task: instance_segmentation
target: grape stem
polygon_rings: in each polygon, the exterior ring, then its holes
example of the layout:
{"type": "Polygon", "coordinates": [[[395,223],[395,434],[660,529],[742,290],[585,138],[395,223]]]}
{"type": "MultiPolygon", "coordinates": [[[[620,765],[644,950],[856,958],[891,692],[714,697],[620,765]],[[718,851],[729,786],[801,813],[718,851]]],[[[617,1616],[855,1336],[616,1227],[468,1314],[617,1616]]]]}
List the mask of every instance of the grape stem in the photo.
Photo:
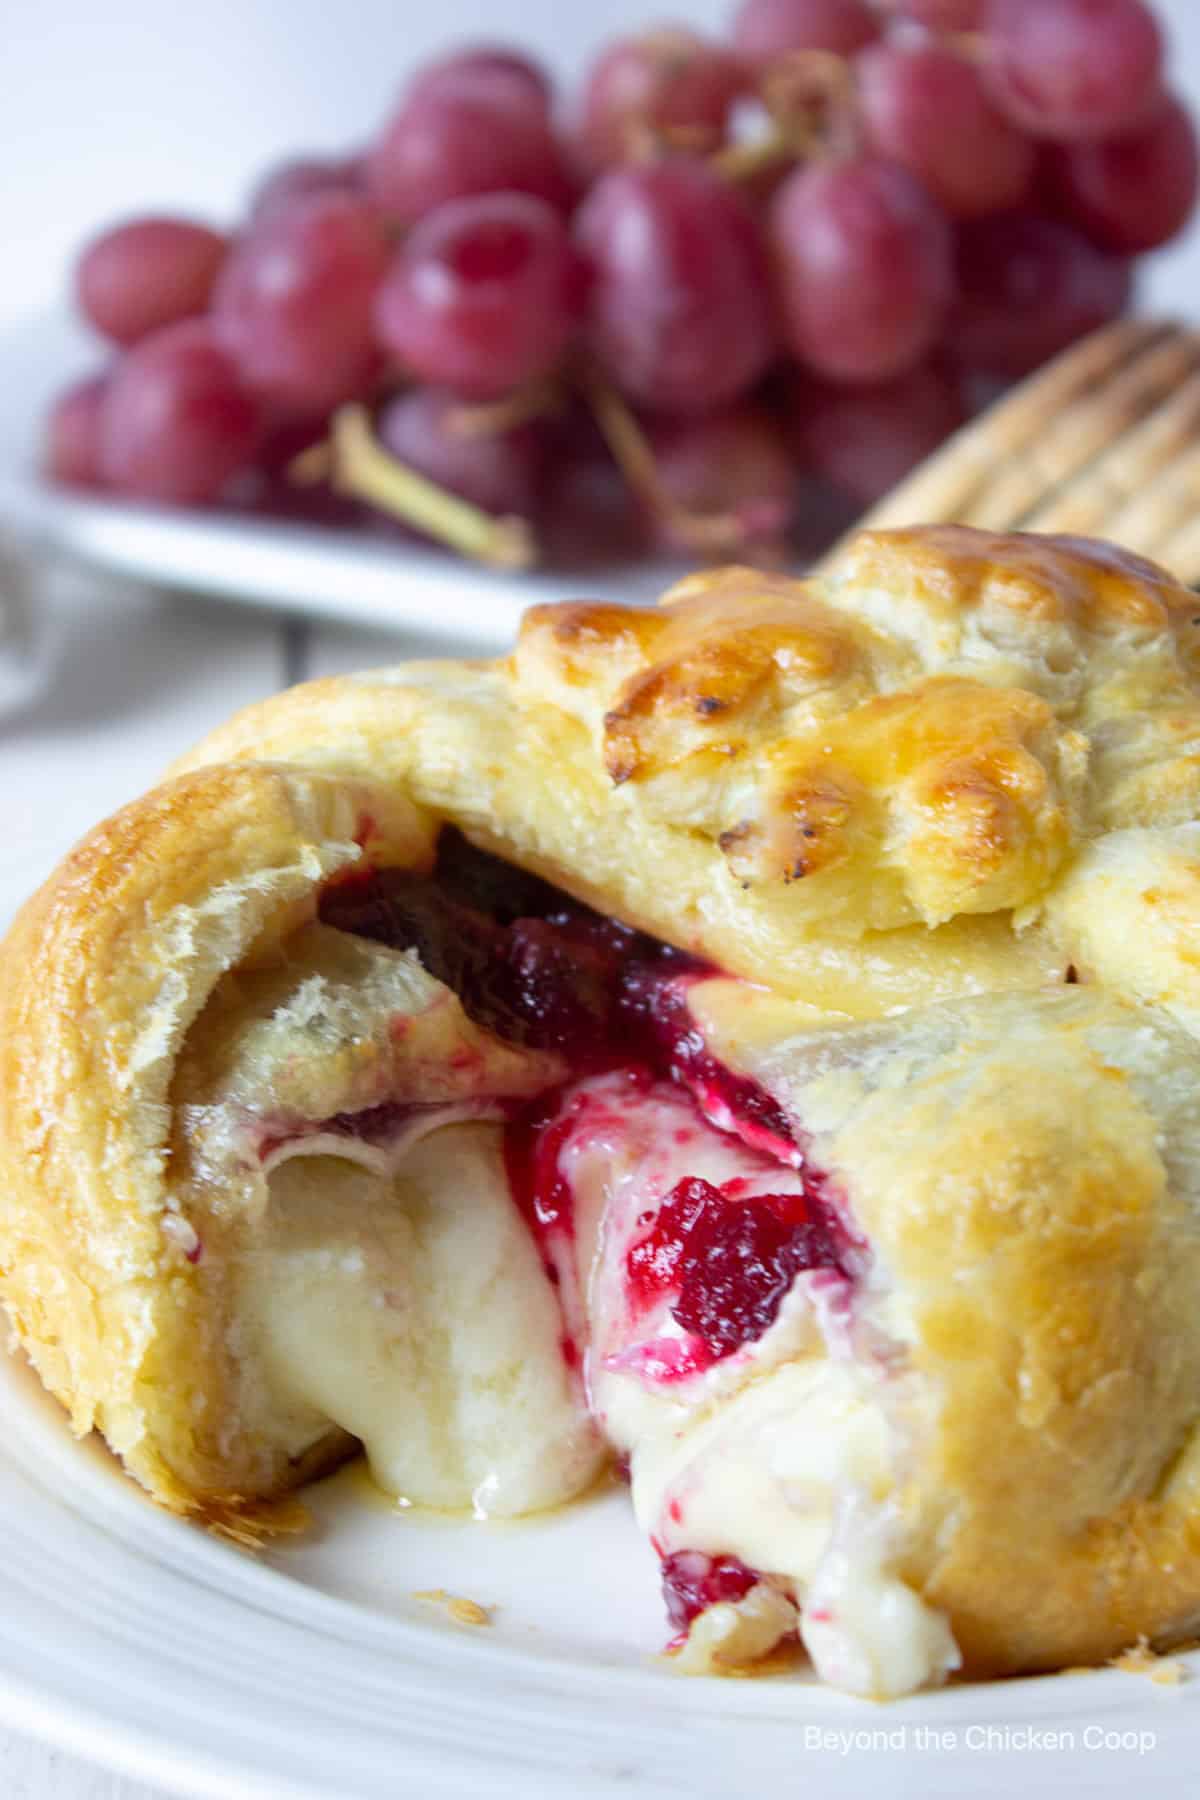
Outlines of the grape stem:
{"type": "Polygon", "coordinates": [[[326,480],[335,492],[365,501],[467,557],[493,567],[510,570],[527,569],[537,561],[538,548],[529,522],[513,515],[497,517],[441,487],[388,453],[375,438],[367,408],[348,404],[334,414],[328,440],[305,451],[289,465],[288,477],[302,484],[326,480]]]}
{"type": "Polygon", "coordinates": [[[625,160],[631,162],[653,162],[664,154],[704,154],[712,145],[713,131],[699,125],[654,126],[640,121],[633,121],[625,132],[625,160]]]}
{"type": "Polygon", "coordinates": [[[800,154],[794,133],[775,128],[761,138],[728,144],[708,158],[710,165],[723,179],[734,182],[750,180],[774,167],[798,160],[800,154]]]}
{"type": "Polygon", "coordinates": [[[454,407],[446,416],[446,430],[455,437],[468,438],[501,434],[541,418],[561,413],[565,401],[561,384],[552,377],[542,377],[525,384],[497,401],[474,403],[464,401],[454,407]]]}
{"type": "Polygon", "coordinates": [[[819,154],[848,154],[855,148],[858,133],[853,72],[848,58],[825,50],[808,49],[785,53],[776,59],[763,86],[763,103],[777,131],[792,144],[794,157],[805,160],[819,154]]]}
{"type": "Polygon", "coordinates": [[[707,557],[721,557],[743,550],[747,534],[745,517],[731,510],[700,513],[678,506],[663,483],[651,445],[625,399],[594,363],[581,363],[578,378],[597,425],[628,485],[655,514],[669,522],[677,543],[691,553],[707,557]]]}

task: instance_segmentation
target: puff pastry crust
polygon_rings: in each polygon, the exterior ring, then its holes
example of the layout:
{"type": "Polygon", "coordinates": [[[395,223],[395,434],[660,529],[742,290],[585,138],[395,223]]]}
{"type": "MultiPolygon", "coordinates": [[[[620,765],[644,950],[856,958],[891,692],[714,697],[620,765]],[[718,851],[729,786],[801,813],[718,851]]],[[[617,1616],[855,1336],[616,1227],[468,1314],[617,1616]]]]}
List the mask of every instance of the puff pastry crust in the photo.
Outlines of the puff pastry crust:
{"type": "Polygon", "coordinates": [[[281,1484],[252,1475],[254,1436],[229,1440],[238,1372],[223,1336],[223,1299],[207,1290],[220,1265],[188,1262],[203,1221],[183,1218],[172,1182],[172,1082],[190,1030],[225,972],[262,957],[313,914],[318,885],[365,854],[358,837],[386,862],[430,859],[434,824],[397,791],[268,765],[241,765],[197,774],[160,788],[92,833],[23,909],[5,941],[0,989],[0,1146],[4,1194],[0,1255],[5,1303],[47,1386],[64,1400],[78,1432],[97,1427],[135,1475],[165,1503],[219,1513],[281,1484]]]}
{"type": "MultiPolygon", "coordinates": [[[[96,1426],[158,1500],[215,1517],[296,1486],[367,1431],[287,1398],[237,1321],[240,1272],[264,1243],[266,1141],[293,1142],[381,1106],[441,1106],[472,1169],[493,1166],[496,1111],[568,1080],[571,1054],[497,1042],[408,956],[314,923],[328,885],[367,869],[430,870],[443,825],[612,918],[724,972],[687,988],[688,1015],[708,1054],[770,1099],[857,1248],[840,1273],[857,1295],[840,1327],[809,1274],[759,1343],[666,1395],[622,1384],[633,1323],[622,1314],[600,1384],[603,1434],[633,1458],[636,1510],[667,1550],[733,1556],[770,1573],[769,1596],[721,1626],[761,1648],[796,1618],[823,1673],[866,1691],[890,1691],[869,1653],[823,1635],[820,1614],[862,1524],[907,1596],[944,1620],[966,1673],[1003,1673],[1105,1659],[1139,1636],[1178,1638],[1200,1617],[1200,704],[1200,604],[1161,570],[1099,542],[938,528],[863,534],[810,583],[738,568],[688,578],[651,610],[578,602],[533,608],[503,661],[413,664],[305,685],[240,714],[181,761],[164,785],[93,834],[28,904],[0,953],[0,1287],[21,1341],[81,1432],[96,1426]],[[816,1556],[761,1478],[762,1452],[827,1404],[825,1370],[853,1427],[816,1556]],[[736,1504],[708,1468],[733,1469],[749,1443],[760,1460],[736,1504]],[[708,1483],[688,1534],[671,1510],[708,1483]]],[[[573,1422],[571,1381],[520,1396],[510,1417],[542,1420],[546,1484],[515,1471],[513,1511],[578,1492],[604,1453],[590,1424],[573,1422]]],[[[580,1231],[579,1308],[604,1287],[607,1240],[580,1231]]],[[[491,1207],[497,1259],[518,1257],[502,1202],[491,1207]]],[[[370,1154],[367,1211],[394,1191],[370,1154]]],[[[595,1216],[617,1203],[597,1164],[595,1216]]]]}

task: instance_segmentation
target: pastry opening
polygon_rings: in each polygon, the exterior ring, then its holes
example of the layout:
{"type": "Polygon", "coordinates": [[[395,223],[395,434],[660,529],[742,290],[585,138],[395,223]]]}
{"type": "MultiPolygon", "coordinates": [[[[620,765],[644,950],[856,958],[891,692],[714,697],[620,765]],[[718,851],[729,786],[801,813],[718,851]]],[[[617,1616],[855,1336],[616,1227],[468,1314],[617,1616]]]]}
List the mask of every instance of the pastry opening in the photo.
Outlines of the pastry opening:
{"type": "Polygon", "coordinates": [[[402,869],[370,869],[337,878],[322,891],[318,916],[329,926],[397,948],[414,948],[424,967],[454,992],[471,1020],[510,1044],[567,1055],[574,1077],[619,1067],[638,1067],[687,1088],[713,1122],[787,1162],[799,1163],[801,1149],[782,1109],[759,1085],[733,1072],[708,1052],[686,1002],[690,985],[719,973],[711,964],[600,913],[543,880],[477,848],[452,826],[440,833],[435,866],[429,875],[402,869]]]}
{"type": "MultiPolygon", "coordinates": [[[[770,1563],[756,1565],[704,1533],[692,1548],[685,1500],[689,1476],[659,1479],[643,1446],[657,1436],[653,1413],[755,1390],[792,1354],[815,1372],[850,1314],[854,1292],[871,1261],[838,1192],[812,1159],[802,1133],[771,1094],[713,1054],[689,1002],[692,988],[721,974],[709,963],[595,910],[446,829],[430,874],[375,868],[335,880],[320,895],[322,924],[416,955],[425,970],[452,990],[471,1022],[509,1045],[559,1058],[565,1075],[536,1094],[502,1101],[503,1160],[509,1194],[535,1245],[561,1316],[560,1354],[606,1444],[633,1457],[635,1501],[661,1560],[667,1614],[683,1658],[754,1659],[799,1635],[800,1587],[770,1563]]],[[[824,1502],[801,1529],[822,1540],[831,1528],[824,1502]]]]}
{"type": "MultiPolygon", "coordinates": [[[[472,1022],[509,1044],[564,1057],[568,1080],[534,1098],[503,1103],[505,1161],[511,1193],[538,1243],[553,1284],[563,1287],[564,1242],[574,1235],[574,1191],[564,1155],[594,1105],[598,1081],[617,1082],[620,1108],[652,1107],[664,1086],[686,1101],[709,1128],[734,1138],[752,1154],[748,1165],[718,1184],[684,1167],[656,1207],[644,1209],[626,1259],[627,1297],[643,1314],[663,1297],[687,1341],[659,1371],[663,1379],[696,1373],[760,1337],[774,1321],[797,1273],[822,1269],[846,1284],[852,1280],[855,1244],[822,1174],[808,1166],[797,1130],[771,1094],[712,1055],[689,1007],[689,988],[719,973],[709,963],[592,909],[549,883],[476,847],[455,827],[440,833],[434,870],[370,869],[340,877],[324,888],[317,911],[322,924],[399,949],[413,949],[426,970],[452,990],[472,1022]],[[760,1176],[773,1164],[795,1173],[778,1191],[765,1191],[760,1176]]],[[[326,1127],[346,1137],[378,1130],[380,1108],[359,1118],[341,1116],[326,1127]]],[[[574,1345],[576,1320],[566,1318],[563,1343],[574,1345]]]]}
{"type": "MultiPolygon", "coordinates": [[[[278,966],[241,976],[195,1034],[179,1091],[191,1166],[198,1179],[242,1182],[247,1200],[235,1358],[247,1382],[259,1381],[275,1447],[294,1460],[334,1427],[362,1443],[380,1487],[418,1504],[503,1517],[563,1504],[588,1487],[606,1458],[628,1457],[635,1514],[660,1557],[669,1620],[686,1667],[751,1662],[799,1636],[824,1668],[857,1659],[842,1682],[870,1692],[912,1684],[950,1663],[913,1625],[900,1649],[855,1622],[858,1594],[891,1582],[891,1540],[878,1524],[894,1461],[871,1345],[881,1273],[836,1184],[814,1161],[809,1141],[770,1092],[716,1055],[700,1019],[715,983],[736,1006],[737,984],[698,958],[600,913],[445,830],[432,872],[372,868],[329,882],[278,966]],[[833,1564],[857,1572],[845,1595],[833,1580],[833,1564]],[[845,1523],[862,1501],[866,1526],[845,1523]]],[[[887,1586],[888,1617],[908,1602],[887,1586]]]]}
{"type": "Polygon", "coordinates": [[[604,1448],[577,1400],[572,1375],[556,1355],[560,1328],[555,1299],[538,1277],[536,1253],[507,1193],[497,1126],[486,1121],[457,1120],[397,1139],[391,1152],[377,1143],[359,1159],[328,1137],[307,1141],[302,1152],[274,1160],[261,1229],[239,1258],[238,1349],[269,1387],[271,1430],[291,1455],[322,1439],[332,1423],[360,1443],[379,1487],[403,1501],[435,1509],[472,1509],[481,1516],[513,1516],[559,1506],[587,1488],[604,1460],[604,1448]]]}

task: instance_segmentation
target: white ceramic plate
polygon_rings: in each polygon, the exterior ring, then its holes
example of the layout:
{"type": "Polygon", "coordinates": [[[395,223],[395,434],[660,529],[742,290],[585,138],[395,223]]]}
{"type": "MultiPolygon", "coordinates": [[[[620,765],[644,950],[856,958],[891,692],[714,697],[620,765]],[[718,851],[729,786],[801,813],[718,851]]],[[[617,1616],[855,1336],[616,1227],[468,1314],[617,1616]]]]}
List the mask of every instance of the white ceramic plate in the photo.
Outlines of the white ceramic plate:
{"type": "Polygon", "coordinates": [[[356,1800],[386,1796],[637,1796],[637,1800],[740,1795],[963,1796],[1124,1793],[1133,1782],[1157,1795],[1195,1793],[1198,1671],[1178,1689],[1112,1671],[946,1690],[881,1708],[820,1689],[794,1674],[755,1682],[684,1678],[655,1657],[664,1632],[650,1552],[637,1538],[619,1487],[553,1517],[495,1526],[394,1511],[353,1471],[311,1490],[316,1528],[254,1559],[152,1509],[94,1442],[78,1444],[23,1362],[0,1357],[0,1722],[50,1735],[62,1745],[182,1793],[356,1800]],[[417,1592],[442,1588],[497,1608],[490,1627],[460,1625],[417,1592]]]}
{"type": "Polygon", "coordinates": [[[0,515],[37,534],[50,546],[108,572],[178,589],[383,628],[404,629],[472,646],[508,646],[524,607],[580,589],[595,597],[652,600],[672,576],[660,561],[582,575],[546,570],[515,576],[495,573],[435,551],[377,541],[363,534],[225,513],[153,507],[76,495],[48,486],[36,473],[40,427],[50,398],[70,380],[99,366],[102,354],[81,329],[65,316],[40,318],[0,331],[0,515]]]}

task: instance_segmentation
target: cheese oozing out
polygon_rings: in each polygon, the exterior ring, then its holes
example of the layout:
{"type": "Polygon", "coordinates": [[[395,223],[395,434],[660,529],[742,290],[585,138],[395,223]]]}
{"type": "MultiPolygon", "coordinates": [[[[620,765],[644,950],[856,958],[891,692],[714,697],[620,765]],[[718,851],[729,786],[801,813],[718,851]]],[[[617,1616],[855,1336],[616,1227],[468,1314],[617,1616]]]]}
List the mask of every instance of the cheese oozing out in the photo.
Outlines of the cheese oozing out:
{"type": "MultiPolygon", "coordinates": [[[[677,1318],[678,1277],[653,1235],[668,1196],[697,1181],[724,1195],[734,1215],[766,1200],[773,1214],[812,1215],[811,1178],[710,1127],[681,1094],[664,1085],[630,1094],[628,1081],[614,1074],[584,1083],[568,1099],[570,1128],[559,1137],[558,1160],[575,1198],[574,1229],[569,1244],[556,1243],[566,1304],[577,1284],[590,1331],[584,1366],[592,1410],[609,1440],[628,1457],[636,1517],[662,1556],[669,1600],[679,1564],[697,1592],[683,1607],[686,1667],[717,1669],[754,1659],[797,1630],[821,1678],[847,1690],[883,1698],[942,1680],[960,1661],[946,1621],[893,1572],[901,1531],[890,1499],[901,1449],[895,1424],[907,1375],[884,1288],[865,1248],[833,1228],[807,1234],[808,1263],[790,1275],[785,1262],[766,1328],[713,1358],[677,1318]],[[731,1563],[745,1572],[745,1589],[735,1600],[721,1598],[721,1571],[731,1563]],[[710,1603],[689,1559],[698,1555],[717,1571],[710,1603]],[[638,1249],[649,1242],[664,1280],[647,1282],[638,1249]]],[[[741,1280],[753,1279],[753,1235],[742,1231],[731,1243],[741,1280]]],[[[737,1281],[728,1267],[714,1272],[727,1304],[737,1313],[737,1281]]]]}
{"type": "Polygon", "coordinates": [[[500,1125],[445,1123],[386,1152],[292,1155],[270,1170],[269,1226],[243,1264],[241,1318],[280,1402],[291,1412],[301,1441],[331,1420],[361,1441],[377,1485],[401,1499],[439,1509],[471,1508],[479,1516],[511,1516],[562,1504],[591,1483],[605,1459],[603,1444],[580,1402],[576,1381],[560,1354],[560,1312],[504,1178],[500,1125]]]}
{"type": "Polygon", "coordinates": [[[887,1696],[942,1679],[958,1662],[948,1625],[895,1573],[902,1539],[891,1497],[910,1449],[895,1425],[894,1384],[907,1382],[902,1334],[887,1314],[887,1284],[833,1184],[808,1164],[804,1143],[774,1098],[711,1053],[688,993],[736,1013],[755,993],[447,837],[434,877],[391,872],[327,888],[320,910],[324,926],[416,955],[440,993],[450,988],[472,1030],[518,1056],[561,1058],[559,1078],[488,1101],[409,1114],[395,1085],[391,1129],[356,1132],[353,1111],[324,1131],[318,1118],[264,1145],[256,1178],[268,1188],[267,1225],[242,1263],[242,1326],[297,1448],[333,1422],[362,1441],[380,1485],[419,1503],[509,1515],[560,1503],[585,1488],[610,1450],[629,1459],[635,1514],[663,1559],[665,1589],[686,1666],[717,1668],[756,1657],[798,1632],[823,1678],[855,1692],[887,1696]]]}

